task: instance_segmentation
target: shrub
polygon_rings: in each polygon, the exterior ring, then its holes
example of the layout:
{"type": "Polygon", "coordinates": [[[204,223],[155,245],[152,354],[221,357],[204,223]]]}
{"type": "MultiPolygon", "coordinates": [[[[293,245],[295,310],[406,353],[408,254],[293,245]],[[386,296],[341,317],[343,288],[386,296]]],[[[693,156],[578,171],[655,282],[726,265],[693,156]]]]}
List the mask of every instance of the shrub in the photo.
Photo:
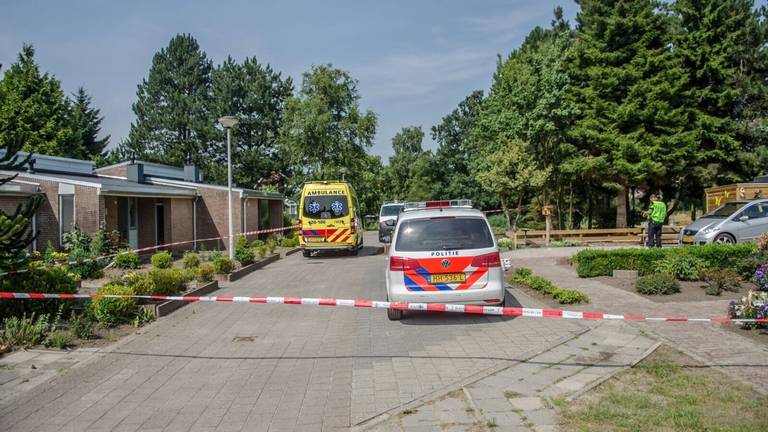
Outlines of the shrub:
{"type": "Polygon", "coordinates": [[[131,288],[136,295],[156,295],[156,287],[153,279],[147,273],[131,272],[122,277],[121,282],[126,286],[131,288]]]}
{"type": "Polygon", "coordinates": [[[49,316],[48,314],[35,315],[33,312],[29,318],[25,315],[21,317],[12,317],[6,318],[3,322],[2,334],[0,334],[0,341],[3,345],[22,347],[27,347],[41,344],[45,339],[50,329],[49,316]]]}
{"type": "Polygon", "coordinates": [[[155,316],[151,310],[143,307],[139,307],[136,313],[132,322],[132,325],[137,328],[149,323],[155,319],[155,316]]]}
{"type": "Polygon", "coordinates": [[[589,296],[579,291],[575,290],[562,289],[558,289],[553,296],[560,304],[588,303],[590,300],[589,296]]]}
{"type": "MultiPolygon", "coordinates": [[[[30,266],[26,272],[0,277],[0,291],[51,293],[62,293],[71,294],[77,292],[77,286],[74,277],[63,268],[59,267],[50,268],[30,266]]],[[[72,305],[72,300],[48,300],[44,301],[34,300],[15,300],[13,301],[0,301],[0,317],[21,316],[35,314],[39,316],[43,314],[53,315],[62,307],[66,313],[72,305]]]]}
{"type": "Polygon", "coordinates": [[[266,244],[262,244],[256,248],[259,257],[263,259],[267,254],[267,246],[266,244]]]}
{"type": "Polygon", "coordinates": [[[214,250],[209,253],[207,258],[209,262],[214,262],[218,259],[222,257],[224,255],[218,250],[214,250]]]}
{"type": "Polygon", "coordinates": [[[77,248],[71,251],[67,259],[71,262],[68,265],[68,270],[77,275],[82,279],[95,279],[101,277],[103,274],[102,268],[107,264],[106,260],[93,260],[97,256],[86,250],[81,248],[77,248]]]}
{"type": "Polygon", "coordinates": [[[92,238],[86,233],[82,231],[75,225],[70,231],[63,233],[62,238],[62,248],[66,251],[72,251],[76,249],[87,250],[92,246],[92,238]]]}
{"type": "Polygon", "coordinates": [[[726,244],[711,244],[699,246],[690,246],[675,248],[629,249],[599,250],[589,249],[583,250],[573,256],[573,260],[579,277],[611,276],[614,270],[637,270],[641,276],[648,275],[659,271],[660,261],[675,255],[691,256],[702,260],[706,267],[722,267],[733,268],[742,260],[751,256],[756,248],[754,244],[745,243],[732,245],[726,244]]]}
{"type": "Polygon", "coordinates": [[[293,238],[283,237],[280,241],[280,246],[284,248],[290,248],[294,247],[294,240],[293,238]]]}
{"type": "Polygon", "coordinates": [[[232,260],[227,257],[218,257],[213,263],[214,270],[216,274],[226,274],[231,273],[234,267],[232,260]]]}
{"type": "Polygon", "coordinates": [[[512,249],[513,245],[512,241],[505,237],[497,240],[497,244],[499,248],[506,249],[512,249]]]}
{"type": "Polygon", "coordinates": [[[148,275],[154,285],[154,290],[150,295],[173,295],[185,290],[188,277],[181,269],[171,269],[157,268],[149,271],[148,275]]]}
{"type": "Polygon", "coordinates": [[[90,340],[95,338],[92,324],[86,315],[72,313],[68,323],[71,334],[75,337],[81,340],[90,340]]]}
{"type": "Polygon", "coordinates": [[[61,330],[54,330],[49,333],[45,340],[45,345],[49,347],[54,347],[60,349],[64,349],[71,345],[72,345],[73,339],[71,333],[61,330]]]}
{"type": "Polygon", "coordinates": [[[173,262],[173,258],[170,252],[166,251],[162,251],[154,254],[151,258],[151,263],[154,268],[161,269],[168,269],[172,267],[173,262]]]}
{"type": "Polygon", "coordinates": [[[256,239],[251,243],[251,247],[255,249],[266,244],[265,243],[263,240],[256,239]]]}
{"type": "Polygon", "coordinates": [[[203,264],[195,269],[195,280],[198,282],[205,283],[210,282],[214,279],[214,275],[215,271],[213,264],[203,264]]]}
{"type": "MultiPolygon", "coordinates": [[[[114,326],[121,323],[130,321],[136,313],[137,304],[135,298],[114,298],[96,297],[91,302],[89,306],[90,312],[96,321],[107,326],[114,326]]],[[[103,286],[97,293],[103,295],[135,295],[133,289],[117,282],[112,282],[103,286]]]]}
{"type": "Polygon", "coordinates": [[[712,269],[707,269],[702,271],[702,278],[707,284],[705,291],[707,295],[720,295],[724,291],[738,292],[740,288],[740,278],[739,273],[732,269],[716,268],[712,269]]]}
{"type": "Polygon", "coordinates": [[[196,268],[200,265],[201,261],[199,255],[192,251],[186,251],[183,256],[182,260],[183,268],[188,269],[192,269],[196,268]]]}
{"type": "Polygon", "coordinates": [[[128,249],[121,251],[114,258],[114,263],[116,268],[123,269],[135,269],[139,267],[140,262],[140,258],[138,253],[128,249]]]}
{"type": "Polygon", "coordinates": [[[234,255],[236,260],[243,266],[245,266],[254,263],[254,252],[252,248],[248,244],[246,240],[244,247],[239,245],[235,249],[234,255]]]}
{"type": "Polygon", "coordinates": [[[267,243],[267,247],[269,254],[275,253],[274,252],[277,246],[277,241],[274,239],[270,239],[267,243]]]}
{"type": "Polygon", "coordinates": [[[679,283],[672,275],[665,273],[657,273],[639,277],[636,283],[636,290],[640,293],[646,295],[667,295],[680,292],[680,287],[679,283]]]}
{"type": "Polygon", "coordinates": [[[675,255],[671,255],[660,262],[659,267],[660,272],[670,274],[680,280],[689,281],[699,280],[701,277],[701,273],[707,266],[705,261],[697,257],[688,255],[677,254],[675,255]]]}

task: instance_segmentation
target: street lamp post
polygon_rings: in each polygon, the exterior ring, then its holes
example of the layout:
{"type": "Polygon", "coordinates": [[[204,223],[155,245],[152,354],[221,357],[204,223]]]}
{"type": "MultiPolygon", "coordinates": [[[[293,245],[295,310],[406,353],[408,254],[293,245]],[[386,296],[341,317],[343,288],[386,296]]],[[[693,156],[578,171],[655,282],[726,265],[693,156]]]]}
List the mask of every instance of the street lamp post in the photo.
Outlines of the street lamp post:
{"type": "Polygon", "coordinates": [[[237,118],[233,116],[225,116],[218,119],[219,123],[227,130],[227,166],[228,188],[227,202],[228,218],[228,254],[230,259],[234,259],[234,243],[233,228],[232,205],[232,177],[231,154],[231,130],[238,122],[237,118]]]}

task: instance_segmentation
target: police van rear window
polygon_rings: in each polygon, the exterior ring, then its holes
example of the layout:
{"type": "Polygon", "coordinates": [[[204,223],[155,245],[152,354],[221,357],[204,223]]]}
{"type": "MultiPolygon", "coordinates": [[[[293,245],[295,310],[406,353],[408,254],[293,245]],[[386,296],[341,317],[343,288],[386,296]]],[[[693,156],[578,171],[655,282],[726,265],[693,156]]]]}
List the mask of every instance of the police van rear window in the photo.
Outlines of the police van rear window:
{"type": "Polygon", "coordinates": [[[396,251],[411,252],[442,250],[476,249],[493,247],[493,237],[484,219],[475,217],[453,217],[449,218],[421,219],[408,220],[401,222],[395,244],[396,251]]]}
{"type": "Polygon", "coordinates": [[[347,196],[343,195],[314,195],[304,197],[304,204],[303,213],[304,217],[316,219],[332,219],[347,216],[349,213],[347,196]]]}

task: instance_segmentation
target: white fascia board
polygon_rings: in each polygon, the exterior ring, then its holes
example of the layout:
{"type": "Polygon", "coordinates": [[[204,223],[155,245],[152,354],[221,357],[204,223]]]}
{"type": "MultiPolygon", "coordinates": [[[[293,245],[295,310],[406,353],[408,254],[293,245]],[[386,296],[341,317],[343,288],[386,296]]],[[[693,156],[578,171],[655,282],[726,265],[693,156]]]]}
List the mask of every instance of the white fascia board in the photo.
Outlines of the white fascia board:
{"type": "Polygon", "coordinates": [[[0,174],[9,176],[12,175],[17,175],[21,177],[37,179],[38,180],[50,181],[69,184],[90,187],[99,188],[102,186],[98,183],[94,183],[52,176],[37,174],[33,173],[19,172],[0,170],[0,174]]]}

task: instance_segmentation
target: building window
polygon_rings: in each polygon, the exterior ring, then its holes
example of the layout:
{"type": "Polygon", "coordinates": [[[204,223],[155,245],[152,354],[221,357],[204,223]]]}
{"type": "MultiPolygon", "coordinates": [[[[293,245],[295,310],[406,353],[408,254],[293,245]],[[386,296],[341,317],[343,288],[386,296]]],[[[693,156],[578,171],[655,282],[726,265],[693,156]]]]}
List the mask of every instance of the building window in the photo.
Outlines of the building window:
{"type": "Polygon", "coordinates": [[[75,214],[74,195],[59,195],[59,210],[60,232],[60,241],[62,239],[63,234],[71,230],[75,224],[75,214]]]}

